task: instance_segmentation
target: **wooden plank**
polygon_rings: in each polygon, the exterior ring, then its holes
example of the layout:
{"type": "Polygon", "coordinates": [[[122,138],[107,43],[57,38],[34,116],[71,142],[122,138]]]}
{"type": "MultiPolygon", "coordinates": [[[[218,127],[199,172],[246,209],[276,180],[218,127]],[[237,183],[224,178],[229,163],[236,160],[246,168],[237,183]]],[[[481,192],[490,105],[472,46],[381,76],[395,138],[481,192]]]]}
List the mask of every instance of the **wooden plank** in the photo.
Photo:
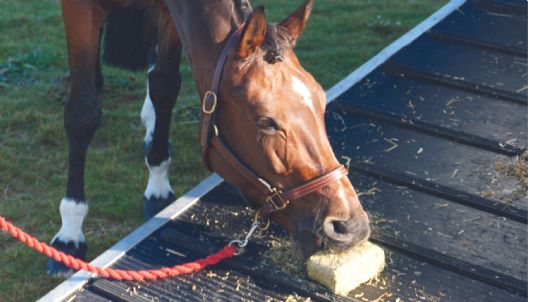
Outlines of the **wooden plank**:
{"type": "Polygon", "coordinates": [[[89,290],[84,289],[79,292],[75,293],[72,297],[67,300],[69,302],[112,302],[112,300],[110,299],[97,294],[89,290]]]}
{"type": "MultiPolygon", "coordinates": [[[[228,301],[238,301],[250,299],[256,301],[263,301],[271,297],[281,301],[293,293],[285,292],[283,288],[271,288],[266,284],[255,282],[248,276],[235,270],[218,265],[197,273],[148,282],[121,282],[104,279],[99,279],[90,284],[89,289],[108,294],[126,301],[228,301]]],[[[149,237],[116,263],[114,267],[122,269],[148,269],[163,266],[171,266],[183,262],[194,260],[204,256],[185,249],[178,250],[155,237],[149,237]]]]}
{"type": "MultiPolygon", "coordinates": [[[[269,298],[283,302],[289,294],[275,284],[277,291],[268,290],[262,276],[272,276],[256,267],[262,260],[262,253],[248,249],[247,256],[234,259],[235,264],[226,263],[196,274],[151,282],[119,282],[102,279],[94,280],[88,287],[92,292],[105,294],[114,301],[150,301],[156,299],[160,301],[265,301],[269,298]],[[257,278],[254,272],[259,270],[261,278],[257,278]],[[236,289],[240,282],[240,290],[236,289]]],[[[375,280],[353,292],[350,298],[338,298],[319,289],[311,293],[314,301],[362,301],[363,298],[373,300],[382,296],[390,301],[400,298],[404,301],[460,301],[464,298],[470,301],[482,300],[491,301],[526,301],[526,299],[506,291],[441,268],[411,257],[390,248],[386,248],[388,264],[386,270],[375,280]]],[[[187,232],[200,239],[186,240],[188,244],[202,243],[216,247],[242,231],[249,222],[251,210],[244,208],[244,202],[219,187],[177,219],[183,222],[170,222],[165,228],[173,226],[180,232],[187,232]],[[224,234],[213,238],[210,234],[224,234]]],[[[174,246],[169,240],[162,241],[159,230],[124,256],[113,266],[124,269],[142,269],[174,264],[200,256],[190,250],[179,247],[186,241],[179,239],[174,246]]],[[[271,236],[285,236],[275,225],[270,231],[271,236]]],[[[263,245],[253,245],[249,247],[265,249],[263,245]]],[[[266,243],[266,237],[253,240],[266,243]]],[[[306,278],[298,282],[311,283],[306,278]]],[[[302,285],[306,290],[308,286],[302,285]]],[[[294,280],[301,278],[297,276],[294,280]]]]}
{"type": "Polygon", "coordinates": [[[350,176],[352,182],[359,191],[366,192],[370,191],[374,195],[362,195],[360,199],[371,220],[373,233],[378,232],[385,233],[399,240],[444,254],[478,266],[489,268],[493,270],[522,280],[527,281],[527,266],[528,230],[527,225],[513,221],[440,198],[372,178],[354,171],[350,176]]]}
{"type": "Polygon", "coordinates": [[[528,0],[471,0],[480,7],[493,12],[501,14],[510,14],[522,17],[528,16],[528,0]]]}
{"type": "Polygon", "coordinates": [[[492,202],[488,199],[477,195],[454,189],[450,187],[436,183],[431,180],[425,180],[417,178],[410,174],[404,173],[398,173],[370,164],[364,163],[352,166],[354,170],[369,176],[389,182],[398,185],[405,186],[414,190],[442,198],[483,211],[513,220],[524,224],[528,224],[528,211],[524,210],[497,202],[492,202]]]}
{"type": "Polygon", "coordinates": [[[341,95],[335,105],[349,111],[358,111],[404,122],[410,125],[430,130],[458,140],[464,139],[464,143],[480,143],[480,146],[508,154],[518,154],[527,147],[528,134],[527,127],[528,111],[526,106],[479,94],[442,85],[390,74],[379,69],[341,95]]]}
{"type": "Polygon", "coordinates": [[[507,6],[516,6],[520,8],[527,9],[528,9],[528,1],[524,0],[482,0],[480,1],[475,1],[478,2],[485,2],[494,4],[498,5],[507,6]]]}
{"type": "Polygon", "coordinates": [[[396,250],[410,257],[439,267],[448,271],[456,273],[476,281],[480,281],[489,285],[522,297],[528,297],[528,284],[527,282],[482,266],[478,266],[444,254],[442,254],[428,248],[399,240],[396,238],[384,233],[376,233],[370,240],[377,243],[396,250]]]}
{"type": "Polygon", "coordinates": [[[449,38],[459,40],[464,42],[493,48],[517,54],[526,57],[528,52],[528,21],[526,17],[494,12],[482,9],[470,1],[465,4],[435,26],[430,32],[449,38]]]}
{"type": "MultiPolygon", "coordinates": [[[[437,301],[441,300],[454,301],[461,301],[461,297],[465,297],[469,301],[485,299],[489,301],[525,301],[526,299],[499,288],[474,280],[469,277],[432,265],[421,260],[415,259],[390,248],[386,248],[388,264],[385,272],[381,274],[377,280],[351,293],[350,298],[360,301],[364,298],[373,300],[386,293],[394,295],[388,297],[388,301],[395,301],[397,297],[405,301],[421,301],[426,297],[425,301],[437,301]]],[[[215,190],[201,201],[195,208],[191,208],[188,213],[179,218],[174,228],[178,233],[186,232],[192,236],[198,235],[206,239],[202,244],[211,244],[218,241],[219,236],[229,237],[242,227],[245,220],[248,224],[248,212],[240,212],[235,215],[224,215],[230,212],[234,212],[237,207],[243,206],[243,202],[221,190],[215,190]],[[215,223],[223,217],[227,217],[224,224],[215,223]]],[[[263,254],[262,250],[269,247],[262,246],[271,238],[286,236],[275,224],[263,238],[253,238],[253,245],[248,247],[247,259],[236,259],[237,263],[228,260],[225,265],[235,269],[245,270],[245,266],[251,266],[250,271],[253,271],[258,263],[262,263],[263,254]]],[[[293,282],[302,282],[302,287],[311,293],[311,297],[315,300],[320,296],[314,293],[319,291],[311,289],[315,287],[301,275],[294,275],[293,282]]],[[[195,239],[183,240],[180,235],[176,240],[176,244],[181,245],[185,244],[198,246],[195,239]]],[[[260,272],[268,278],[270,274],[260,272]]],[[[339,301],[338,297],[333,297],[333,301],[339,301]]],[[[286,279],[281,278],[282,283],[286,279]]],[[[329,295],[324,297],[329,299],[329,295]]],[[[272,266],[272,270],[276,268],[272,266]]]]}
{"type": "Polygon", "coordinates": [[[370,301],[378,298],[383,294],[387,293],[392,294],[387,297],[386,301],[394,301],[398,298],[402,301],[503,301],[526,301],[526,298],[515,295],[503,290],[499,290],[477,281],[455,273],[437,267],[428,263],[417,260],[384,247],[386,254],[387,264],[385,269],[376,280],[362,286],[351,294],[360,298],[365,298],[370,301]]]}
{"type": "Polygon", "coordinates": [[[527,82],[527,59],[522,57],[512,55],[501,52],[465,44],[452,43],[452,41],[437,39],[426,35],[421,37],[389,59],[387,64],[392,64],[402,75],[406,67],[413,73],[429,74],[441,77],[452,82],[471,85],[475,91],[486,90],[526,98],[528,93],[527,82]]]}
{"type": "Polygon", "coordinates": [[[461,144],[442,138],[419,132],[396,125],[356,115],[350,115],[343,111],[328,111],[326,120],[329,137],[338,155],[350,157],[354,166],[362,163],[411,178],[469,193],[488,200],[490,204],[509,206],[526,211],[527,207],[526,191],[515,177],[505,175],[498,169],[497,165],[514,164],[515,158],[461,144]]]}
{"type": "MultiPolygon", "coordinates": [[[[266,265],[263,260],[261,255],[265,253],[270,247],[261,243],[259,245],[259,239],[253,238],[248,245],[245,254],[236,257],[225,261],[224,266],[248,275],[257,283],[262,283],[269,284],[278,288],[278,292],[294,292],[301,296],[308,297],[314,301],[329,302],[336,300],[342,302],[349,302],[353,300],[337,296],[327,291],[321,286],[308,280],[302,280],[279,270],[271,265],[266,265]]],[[[175,245],[180,249],[192,250],[204,255],[217,250],[217,246],[222,244],[222,237],[215,232],[207,231],[200,233],[196,231],[199,226],[194,223],[186,223],[183,221],[176,224],[170,223],[169,227],[162,231],[160,235],[161,241],[175,245]],[[200,241],[198,237],[206,238],[207,240],[200,241]]],[[[282,232],[278,232],[278,236],[284,236],[282,232]]],[[[228,237],[229,233],[225,232],[224,237],[228,237]]],[[[224,243],[230,241],[223,239],[224,243]]]]}

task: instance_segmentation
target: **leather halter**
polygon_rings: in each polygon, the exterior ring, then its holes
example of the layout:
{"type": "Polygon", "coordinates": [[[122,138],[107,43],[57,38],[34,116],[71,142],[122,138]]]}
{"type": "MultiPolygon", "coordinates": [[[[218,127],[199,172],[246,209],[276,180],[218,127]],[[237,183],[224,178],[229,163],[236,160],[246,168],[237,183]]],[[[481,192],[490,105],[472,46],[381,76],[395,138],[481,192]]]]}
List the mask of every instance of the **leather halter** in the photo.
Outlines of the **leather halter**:
{"type": "Polygon", "coordinates": [[[335,181],[339,180],[348,174],[347,169],[342,165],[335,169],[325,174],[319,176],[291,189],[281,190],[271,185],[265,180],[260,177],[236,156],[226,145],[215,123],[216,122],[215,115],[218,103],[218,93],[223,70],[230,51],[238,42],[240,36],[243,31],[244,24],[241,24],[234,32],[230,38],[226,43],[219,58],[214,74],[210,90],[206,91],[202,103],[200,122],[199,138],[203,161],[206,167],[211,170],[209,155],[209,148],[212,146],[236,171],[259,191],[266,198],[260,209],[261,217],[265,221],[271,213],[283,209],[293,200],[304,196],[320,189],[335,181]]]}

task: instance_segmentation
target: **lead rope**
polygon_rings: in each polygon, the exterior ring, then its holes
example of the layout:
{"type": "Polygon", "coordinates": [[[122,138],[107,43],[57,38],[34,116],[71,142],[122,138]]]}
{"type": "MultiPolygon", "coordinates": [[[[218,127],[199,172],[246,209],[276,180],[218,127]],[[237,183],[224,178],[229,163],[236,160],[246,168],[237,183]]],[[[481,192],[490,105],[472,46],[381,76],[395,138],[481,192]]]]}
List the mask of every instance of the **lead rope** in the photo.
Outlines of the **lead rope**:
{"type": "Polygon", "coordinates": [[[208,266],[214,265],[224,260],[243,253],[244,249],[253,233],[263,225],[256,219],[244,240],[234,240],[215,253],[210,255],[205,258],[171,267],[164,267],[159,269],[147,270],[123,270],[107,268],[99,268],[56,249],[28,234],[8,221],[2,216],[0,216],[0,228],[29,247],[75,270],[84,270],[98,275],[102,277],[117,280],[134,280],[138,281],[145,280],[152,280],[164,278],[196,272],[201,270],[208,266]]]}

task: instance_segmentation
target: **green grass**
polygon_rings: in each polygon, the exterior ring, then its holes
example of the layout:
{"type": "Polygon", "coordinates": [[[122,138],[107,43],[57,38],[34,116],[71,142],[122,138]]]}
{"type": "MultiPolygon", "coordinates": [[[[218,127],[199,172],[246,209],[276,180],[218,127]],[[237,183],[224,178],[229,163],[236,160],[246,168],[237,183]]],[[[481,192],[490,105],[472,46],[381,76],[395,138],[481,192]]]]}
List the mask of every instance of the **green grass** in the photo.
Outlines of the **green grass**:
{"type": "MultiPolygon", "coordinates": [[[[0,41],[0,214],[47,243],[58,229],[60,224],[58,205],[63,195],[66,178],[67,145],[63,127],[62,115],[68,76],[66,49],[59,0],[32,0],[16,1],[0,0],[0,26],[3,30],[0,41]]],[[[105,92],[102,99],[104,117],[102,125],[92,143],[87,161],[86,186],[90,209],[84,228],[89,245],[89,257],[93,258],[143,222],[141,198],[147,176],[141,148],[144,131],[139,120],[139,113],[145,92],[145,72],[128,72],[105,66],[105,92]]],[[[302,63],[326,89],[335,83],[391,42],[440,7],[446,1],[440,0],[360,0],[323,0],[317,2],[308,26],[296,49],[302,63]]],[[[171,169],[171,183],[179,196],[209,174],[200,162],[196,137],[197,96],[186,61],[181,67],[184,77],[181,94],[173,115],[172,138],[175,148],[175,155],[171,169]]],[[[63,281],[44,274],[46,259],[4,235],[0,235],[0,301],[33,301],[63,281]]],[[[297,6],[298,1],[266,0],[267,14],[271,21],[279,21],[297,6]]]]}

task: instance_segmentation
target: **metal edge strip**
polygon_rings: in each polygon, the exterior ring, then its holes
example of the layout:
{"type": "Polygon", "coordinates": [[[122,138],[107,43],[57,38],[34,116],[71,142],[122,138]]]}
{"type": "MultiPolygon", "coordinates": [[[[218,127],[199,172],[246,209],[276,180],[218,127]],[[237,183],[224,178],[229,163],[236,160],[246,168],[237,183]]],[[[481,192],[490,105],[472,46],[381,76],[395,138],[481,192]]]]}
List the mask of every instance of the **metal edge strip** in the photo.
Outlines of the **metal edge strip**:
{"type": "MultiPolygon", "coordinates": [[[[216,174],[213,174],[207,178],[152,218],[103,253],[91,262],[92,265],[105,268],[109,266],[125,254],[125,253],[166,223],[179,215],[193,205],[203,196],[223,181],[221,177],[216,174]]],[[[40,302],[45,302],[62,301],[84,286],[94,274],[83,271],[79,271],[38,300],[40,302]]]]}
{"type": "Polygon", "coordinates": [[[424,20],[402,36],[386,47],[381,51],[346,77],[333,86],[326,92],[328,103],[334,100],[386,61],[401,49],[409,44],[442,20],[466,2],[466,0],[451,0],[428,18],[424,20]]]}
{"type": "MultiPolygon", "coordinates": [[[[223,180],[218,174],[213,174],[207,178],[148,221],[139,227],[91,262],[92,265],[103,267],[108,267],[132,248],[148,236],[170,220],[176,217],[186,210],[216,186],[220,184],[223,180]]],[[[326,93],[328,103],[332,101],[343,93],[383,63],[398,51],[412,42],[466,2],[466,0],[452,0],[437,11],[405,34],[382,50],[382,51],[355,70],[349,75],[329,89],[326,93]]],[[[38,302],[55,302],[62,301],[84,286],[93,275],[93,274],[83,271],[79,271],[38,300],[38,302]]]]}

